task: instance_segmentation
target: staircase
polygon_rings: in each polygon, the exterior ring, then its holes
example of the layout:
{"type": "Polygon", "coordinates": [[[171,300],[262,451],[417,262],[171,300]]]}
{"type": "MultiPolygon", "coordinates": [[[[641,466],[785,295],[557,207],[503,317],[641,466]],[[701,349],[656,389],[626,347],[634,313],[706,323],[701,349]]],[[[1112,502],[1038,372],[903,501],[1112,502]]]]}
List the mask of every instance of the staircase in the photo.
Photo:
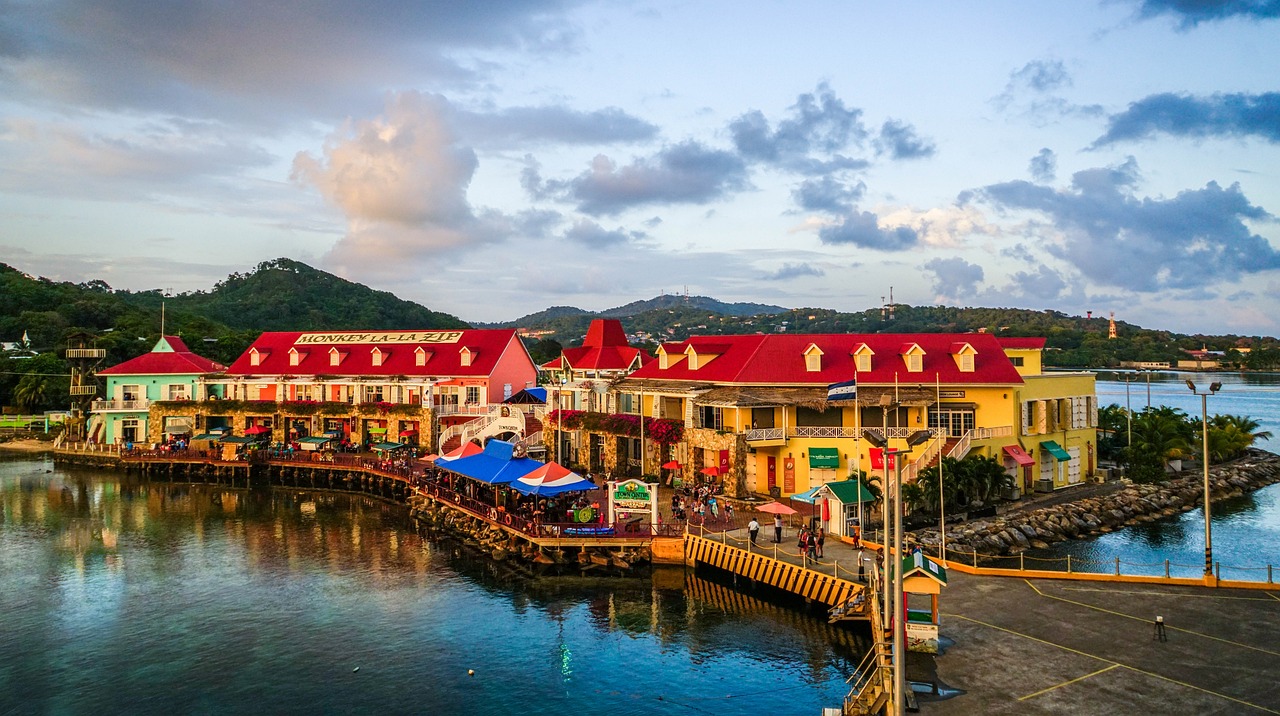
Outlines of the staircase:
{"type": "Polygon", "coordinates": [[[511,431],[522,437],[528,433],[527,420],[521,411],[513,409],[508,410],[508,415],[502,416],[502,408],[511,406],[493,406],[490,413],[479,418],[446,428],[440,434],[438,441],[441,453],[446,452],[450,449],[449,445],[456,447],[461,444],[473,440],[483,441],[483,438],[511,431]]]}

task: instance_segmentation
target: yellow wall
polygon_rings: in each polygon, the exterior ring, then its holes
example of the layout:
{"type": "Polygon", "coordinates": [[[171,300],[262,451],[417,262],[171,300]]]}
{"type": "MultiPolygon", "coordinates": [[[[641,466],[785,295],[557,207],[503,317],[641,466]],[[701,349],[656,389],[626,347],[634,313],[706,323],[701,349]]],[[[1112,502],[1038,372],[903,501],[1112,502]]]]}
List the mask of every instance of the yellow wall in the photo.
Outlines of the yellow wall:
{"type": "Polygon", "coordinates": [[[1021,357],[1024,365],[1014,367],[1021,376],[1038,375],[1043,372],[1042,357],[1042,351],[1039,349],[1019,349],[1007,348],[1003,350],[1009,358],[1021,357]]]}
{"type": "Polygon", "coordinates": [[[1068,451],[1079,450],[1079,479],[1073,480],[1068,470],[1054,469],[1052,475],[1054,487],[1059,488],[1086,481],[1096,460],[1096,421],[1096,392],[1094,373],[1052,373],[1028,377],[1024,385],[1018,392],[1018,436],[1020,444],[1037,463],[1033,468],[1033,479],[1040,479],[1044,474],[1043,467],[1049,455],[1039,448],[1043,442],[1052,440],[1068,451]],[[1083,423],[1071,420],[1072,397],[1078,407],[1080,398],[1087,398],[1082,407],[1083,423]],[[1030,403],[1029,415],[1030,426],[1023,427],[1021,405],[1030,403]]]}

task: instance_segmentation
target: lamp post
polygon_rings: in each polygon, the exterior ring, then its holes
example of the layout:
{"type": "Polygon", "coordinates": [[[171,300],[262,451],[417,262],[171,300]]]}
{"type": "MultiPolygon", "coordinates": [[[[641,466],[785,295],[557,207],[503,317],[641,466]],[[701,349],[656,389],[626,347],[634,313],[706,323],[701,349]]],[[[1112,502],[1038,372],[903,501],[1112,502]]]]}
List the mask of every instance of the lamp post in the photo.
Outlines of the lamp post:
{"type": "Polygon", "coordinates": [[[1151,407],[1151,387],[1150,378],[1152,371],[1151,369],[1143,369],[1146,379],[1147,402],[1146,406],[1149,410],[1151,407]]]}
{"type": "Polygon", "coordinates": [[[1204,573],[1206,577],[1213,575],[1212,560],[1211,531],[1210,515],[1211,505],[1207,427],[1207,397],[1217,392],[1223,385],[1219,382],[1214,382],[1209,385],[1207,393],[1198,391],[1194,382],[1188,379],[1186,383],[1189,389],[1195,394],[1201,397],[1202,407],[1202,455],[1204,502],[1205,538],[1205,560],[1204,573]]]}
{"type": "Polygon", "coordinates": [[[1125,374],[1126,390],[1126,408],[1127,430],[1127,440],[1126,447],[1132,446],[1132,413],[1130,403],[1130,390],[1131,374],[1125,374]]]}
{"type": "MultiPolygon", "coordinates": [[[[905,608],[903,588],[902,561],[903,544],[902,535],[902,463],[899,457],[910,453],[913,448],[931,439],[933,434],[928,430],[916,431],[906,438],[907,448],[890,448],[884,434],[876,430],[867,430],[862,434],[873,445],[882,449],[885,459],[885,473],[887,478],[889,461],[893,460],[895,464],[895,479],[893,493],[893,549],[885,563],[885,569],[889,569],[890,561],[894,559],[893,578],[891,607],[885,612],[890,615],[893,632],[892,670],[894,675],[893,694],[896,714],[903,714],[905,705],[904,699],[906,686],[905,671],[905,608]]],[[[886,483],[886,504],[889,491],[886,483]]]]}

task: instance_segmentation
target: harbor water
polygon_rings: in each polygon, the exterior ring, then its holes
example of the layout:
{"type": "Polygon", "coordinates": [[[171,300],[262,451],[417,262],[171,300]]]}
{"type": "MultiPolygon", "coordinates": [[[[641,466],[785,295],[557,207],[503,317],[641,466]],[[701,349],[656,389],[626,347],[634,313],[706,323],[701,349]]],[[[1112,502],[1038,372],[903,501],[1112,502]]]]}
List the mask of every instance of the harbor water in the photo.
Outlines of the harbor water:
{"type": "Polygon", "coordinates": [[[355,495],[141,483],[116,473],[63,469],[44,459],[0,458],[0,647],[0,713],[97,714],[381,713],[386,714],[814,714],[840,704],[848,689],[845,682],[867,649],[866,638],[797,609],[780,608],[692,576],[681,568],[655,570],[650,577],[526,579],[448,539],[423,536],[410,524],[403,507],[355,495]]]}
{"type": "MultiPolygon", "coordinates": [[[[1049,549],[1027,551],[1026,568],[1062,568],[1068,554],[1074,571],[1115,572],[1118,557],[1124,574],[1163,575],[1167,565],[1171,576],[1198,577],[1204,572],[1204,512],[1199,508],[1170,517],[1126,528],[1091,539],[1053,544],[1049,549]]],[[[1280,374],[1105,371],[1098,374],[1097,392],[1100,405],[1117,404],[1139,412],[1148,405],[1148,378],[1150,382],[1150,405],[1175,407],[1198,419],[1202,402],[1185,384],[1190,378],[1202,392],[1213,382],[1222,382],[1221,390],[1207,399],[1208,414],[1246,415],[1260,422],[1259,430],[1272,432],[1273,438],[1257,442],[1258,447],[1273,451],[1280,449],[1280,374]]],[[[1280,580],[1280,483],[1251,493],[1212,504],[1211,531],[1214,558],[1222,578],[1255,581],[1280,580]]]]}

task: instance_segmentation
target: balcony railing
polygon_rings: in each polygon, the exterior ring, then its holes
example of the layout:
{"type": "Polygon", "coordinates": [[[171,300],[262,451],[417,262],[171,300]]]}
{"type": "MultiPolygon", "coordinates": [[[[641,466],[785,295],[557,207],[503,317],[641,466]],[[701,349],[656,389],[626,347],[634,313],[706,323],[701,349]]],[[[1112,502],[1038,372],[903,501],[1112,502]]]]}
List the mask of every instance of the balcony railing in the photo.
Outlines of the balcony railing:
{"type": "Polygon", "coordinates": [[[91,411],[96,412],[121,411],[145,411],[149,409],[151,401],[143,399],[141,400],[96,400],[91,403],[91,411]]]}
{"type": "Polygon", "coordinates": [[[857,431],[854,427],[831,426],[799,426],[791,428],[791,436],[801,438],[854,438],[858,437],[857,431]]]}
{"type": "Polygon", "coordinates": [[[432,406],[434,411],[437,416],[467,415],[487,415],[493,406],[486,404],[435,404],[432,406]]]}
{"type": "Polygon", "coordinates": [[[748,442],[759,441],[782,440],[786,438],[784,428],[765,428],[751,429],[745,433],[745,438],[748,442]]]}

